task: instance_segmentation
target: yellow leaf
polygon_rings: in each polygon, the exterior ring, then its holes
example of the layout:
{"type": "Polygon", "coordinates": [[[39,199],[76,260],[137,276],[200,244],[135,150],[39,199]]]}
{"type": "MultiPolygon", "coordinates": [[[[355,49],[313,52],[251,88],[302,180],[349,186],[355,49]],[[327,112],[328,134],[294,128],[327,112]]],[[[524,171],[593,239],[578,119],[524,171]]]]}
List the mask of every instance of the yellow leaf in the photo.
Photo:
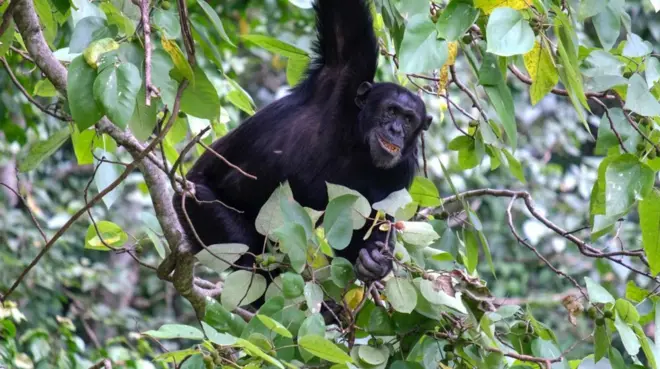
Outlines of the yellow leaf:
{"type": "Polygon", "coordinates": [[[559,78],[552,56],[547,48],[542,46],[539,42],[535,42],[533,49],[524,55],[524,64],[533,82],[530,89],[530,98],[532,105],[538,103],[546,94],[550,92],[557,83],[559,78]]]}
{"type": "Polygon", "coordinates": [[[239,20],[239,32],[241,36],[244,35],[249,34],[250,28],[250,27],[245,17],[241,17],[239,20]]]}
{"type": "Polygon", "coordinates": [[[446,87],[448,83],[449,77],[449,66],[454,65],[455,63],[458,52],[458,41],[448,42],[448,57],[446,62],[443,66],[440,71],[439,78],[439,93],[443,95],[446,91],[446,87]]]}
{"type": "Polygon", "coordinates": [[[181,76],[189,81],[194,86],[194,74],[191,66],[188,62],[186,58],[176,42],[168,39],[161,35],[161,42],[164,49],[170,56],[174,64],[176,70],[181,76]]]}
{"type": "Polygon", "coordinates": [[[448,42],[448,56],[447,61],[445,65],[454,65],[455,63],[458,51],[458,41],[448,42]]]}
{"type": "Polygon", "coordinates": [[[344,299],[344,300],[350,309],[352,310],[356,309],[362,300],[364,296],[364,289],[361,287],[357,287],[355,288],[350,290],[345,294],[344,299]]]}
{"type": "Polygon", "coordinates": [[[486,14],[490,14],[495,8],[506,7],[512,8],[518,10],[524,9],[530,7],[531,0],[474,0],[474,6],[481,9],[486,14]]]}
{"type": "Polygon", "coordinates": [[[328,258],[319,250],[315,250],[312,246],[307,251],[307,262],[314,271],[324,268],[330,265],[328,258]]]}

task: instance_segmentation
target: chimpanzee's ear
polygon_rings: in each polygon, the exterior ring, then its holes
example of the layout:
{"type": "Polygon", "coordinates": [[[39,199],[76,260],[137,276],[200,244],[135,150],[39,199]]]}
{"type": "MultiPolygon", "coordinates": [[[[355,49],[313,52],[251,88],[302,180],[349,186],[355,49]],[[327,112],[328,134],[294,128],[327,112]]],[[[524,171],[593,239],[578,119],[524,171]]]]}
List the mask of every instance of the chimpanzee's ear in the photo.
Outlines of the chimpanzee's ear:
{"type": "Polygon", "coordinates": [[[431,124],[432,124],[433,118],[431,115],[427,115],[423,123],[424,127],[424,130],[428,130],[431,124]]]}
{"type": "Polygon", "coordinates": [[[366,101],[368,93],[370,92],[372,88],[372,84],[369,82],[362,82],[358,88],[355,100],[356,105],[361,109],[366,105],[366,101]]]}

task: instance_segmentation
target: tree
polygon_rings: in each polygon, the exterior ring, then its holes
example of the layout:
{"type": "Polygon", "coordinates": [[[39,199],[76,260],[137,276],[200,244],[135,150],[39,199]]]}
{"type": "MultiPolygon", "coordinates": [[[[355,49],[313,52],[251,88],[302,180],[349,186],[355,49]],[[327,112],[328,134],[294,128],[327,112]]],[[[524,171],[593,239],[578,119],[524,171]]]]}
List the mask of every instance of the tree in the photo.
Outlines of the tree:
{"type": "Polygon", "coordinates": [[[0,184],[5,191],[6,225],[0,225],[4,271],[0,271],[0,366],[89,368],[130,367],[358,367],[362,368],[473,367],[658,367],[658,287],[660,267],[660,195],[657,184],[660,161],[660,56],[656,53],[659,1],[452,0],[374,1],[375,27],[383,48],[378,79],[396,81],[419,91],[440,122],[423,140],[423,170],[408,191],[400,191],[373,205],[353,190],[329,183],[331,222],[312,227],[321,214],[299,206],[285,182],[264,206],[256,223],[275,247],[258,257],[257,269],[284,267],[287,271],[268,286],[264,278],[245,270],[231,270],[231,263],[247,250],[243,245],[211,245],[197,256],[192,256],[170,202],[172,191],[190,191],[182,175],[211,142],[257,109],[251,95],[273,98],[278,91],[255,90],[254,85],[274,85],[268,79],[296,84],[309,60],[308,43],[312,18],[309,1],[210,4],[204,1],[102,1],[10,0],[1,2],[0,57],[4,66],[0,132],[3,136],[0,184]],[[331,257],[364,222],[388,231],[397,241],[394,273],[382,282],[365,285],[356,282],[349,261],[331,257]],[[122,332],[101,332],[108,320],[84,313],[86,303],[123,292],[128,294],[114,303],[117,310],[137,305],[140,334],[122,338],[122,332]],[[190,303],[171,322],[158,321],[157,301],[136,302],[137,289],[151,290],[163,280],[190,303]],[[122,282],[80,258],[81,254],[126,274],[122,282]],[[147,215],[134,219],[140,193],[148,195],[147,215]],[[268,302],[255,313],[245,307],[265,294],[268,302]],[[263,81],[246,80],[256,68],[268,74],[263,81]],[[327,325],[320,310],[332,310],[336,323],[327,325]],[[73,190],[51,179],[72,177],[73,190]],[[364,219],[372,208],[380,211],[377,219],[364,219]],[[92,353],[83,348],[86,342],[96,346],[92,353]],[[63,174],[54,169],[68,163],[63,174]]]}

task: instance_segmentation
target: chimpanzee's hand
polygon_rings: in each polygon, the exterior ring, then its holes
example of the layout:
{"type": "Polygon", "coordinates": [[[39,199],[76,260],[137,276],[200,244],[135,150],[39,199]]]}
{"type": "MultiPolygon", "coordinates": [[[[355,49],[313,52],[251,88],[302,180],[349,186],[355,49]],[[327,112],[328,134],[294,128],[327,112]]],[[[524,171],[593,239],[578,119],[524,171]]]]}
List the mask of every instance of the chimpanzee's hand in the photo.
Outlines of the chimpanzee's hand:
{"type": "MultiPolygon", "coordinates": [[[[386,255],[386,246],[384,242],[376,241],[361,249],[355,264],[355,271],[357,276],[361,281],[366,282],[380,280],[386,276],[392,269],[392,260],[386,255]]],[[[388,247],[387,249],[392,250],[392,247],[388,247]]]]}

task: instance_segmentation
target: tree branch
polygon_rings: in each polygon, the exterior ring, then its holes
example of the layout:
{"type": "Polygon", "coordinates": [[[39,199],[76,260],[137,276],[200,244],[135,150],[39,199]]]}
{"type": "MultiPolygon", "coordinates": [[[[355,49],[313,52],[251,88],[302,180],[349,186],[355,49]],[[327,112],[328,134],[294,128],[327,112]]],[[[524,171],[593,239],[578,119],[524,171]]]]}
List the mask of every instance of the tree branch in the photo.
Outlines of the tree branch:
{"type": "MultiPolygon", "coordinates": [[[[164,165],[158,165],[159,160],[153,157],[152,151],[169,130],[177,117],[181,93],[188,83],[184,81],[180,86],[170,118],[166,126],[154,140],[145,149],[132,134],[122,131],[106,118],[102,118],[96,125],[98,130],[109,135],[119,144],[126,148],[134,159],[116,181],[92,199],[88,206],[92,206],[124,180],[133,169],[138,168],[143,175],[153,202],[156,214],[171,252],[159,268],[158,275],[166,280],[171,280],[179,293],[191,302],[198,315],[203,314],[205,306],[205,290],[195,285],[193,281],[194,257],[191,253],[172,203],[168,177],[162,169],[164,165]],[[174,274],[170,277],[173,270],[174,274]]],[[[32,0],[13,0],[16,4],[14,19],[29,54],[45,76],[63,96],[67,96],[67,70],[54,56],[44,38],[32,0]]],[[[4,297],[13,291],[31,268],[33,268],[48,250],[76,220],[86,212],[87,206],[80,210],[61,228],[22,274],[4,297]]],[[[189,59],[194,57],[194,45],[190,42],[192,38],[189,31],[185,34],[191,37],[186,42],[189,59]]],[[[185,8],[185,1],[179,1],[179,5],[185,8]]],[[[188,22],[185,17],[181,22],[188,22]]],[[[185,28],[189,30],[188,23],[185,28]]]]}

